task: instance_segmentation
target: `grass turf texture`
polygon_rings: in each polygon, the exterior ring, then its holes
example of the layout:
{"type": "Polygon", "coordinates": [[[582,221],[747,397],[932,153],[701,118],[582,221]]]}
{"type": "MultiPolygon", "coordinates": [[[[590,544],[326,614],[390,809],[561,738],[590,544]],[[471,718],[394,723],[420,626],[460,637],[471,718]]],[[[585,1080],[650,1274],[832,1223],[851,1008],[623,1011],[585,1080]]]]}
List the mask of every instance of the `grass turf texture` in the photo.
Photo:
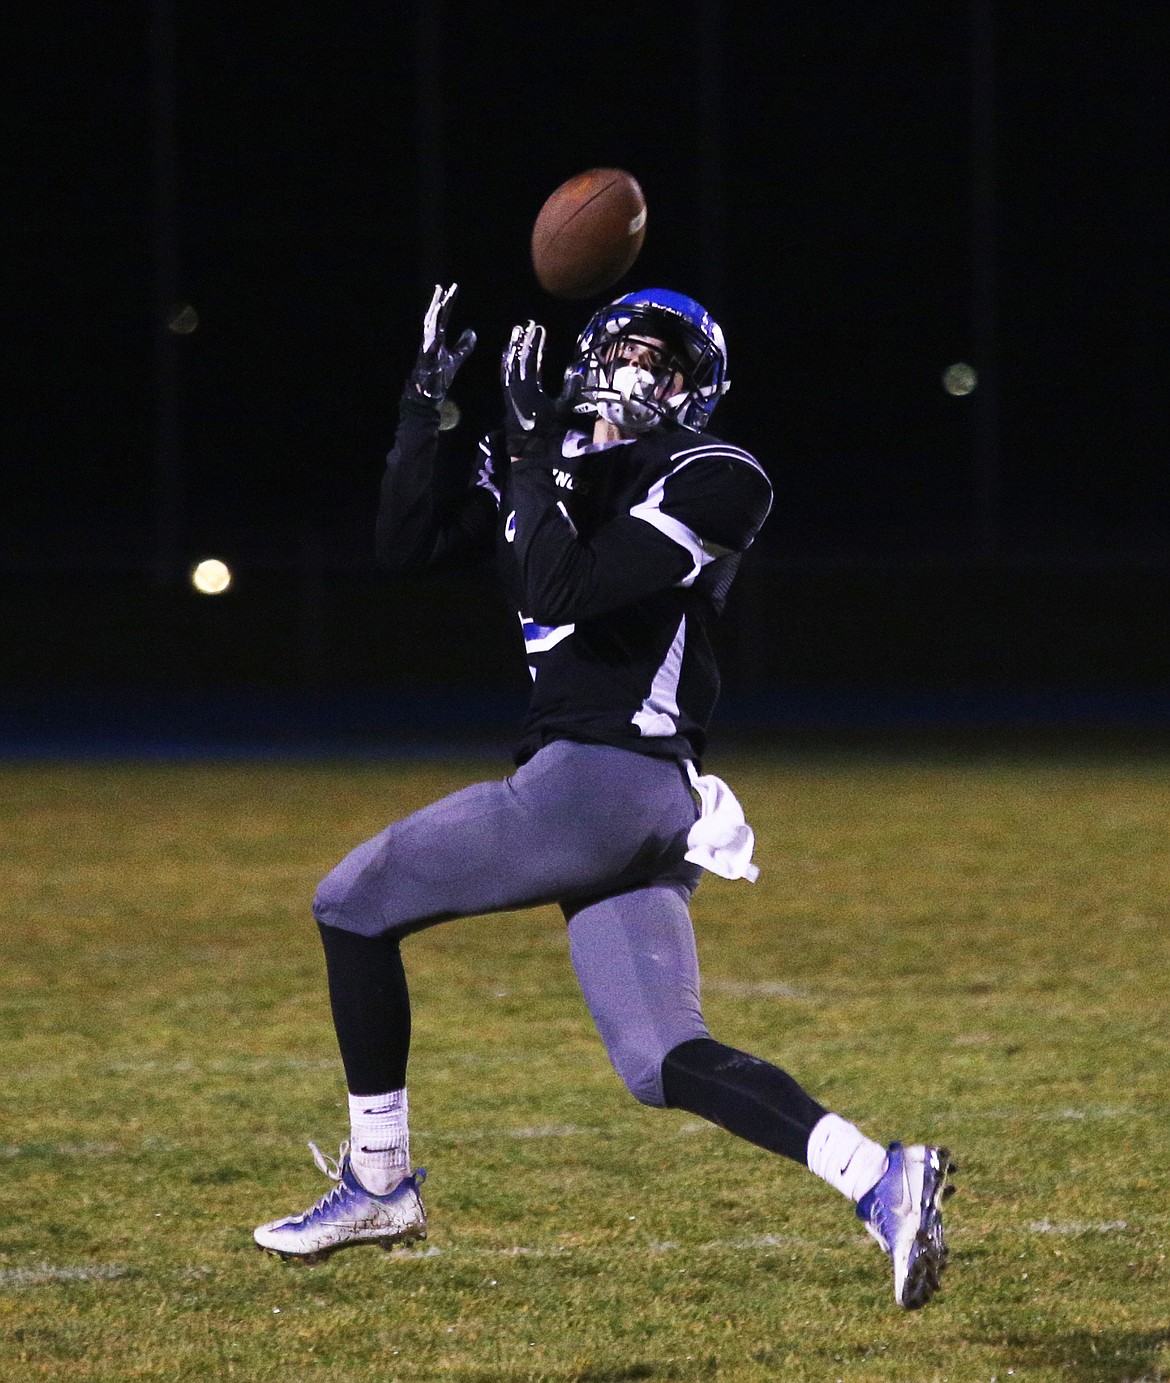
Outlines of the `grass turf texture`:
{"type": "Polygon", "coordinates": [[[1170,1376],[1170,1133],[1168,762],[838,759],[713,764],[733,782],[757,830],[758,885],[706,879],[694,904],[709,1020],[717,1036],[784,1064],[824,1101],[880,1137],[948,1142],[960,1164],[959,1195],[948,1203],[952,1259],[941,1296],[923,1313],[898,1312],[886,1262],[838,1195],[799,1169],[680,1114],[638,1108],[611,1074],[572,978],[560,916],[552,909],[449,924],[406,943],[416,1011],[412,1095],[415,1161],[428,1166],[429,1243],[393,1257],[362,1247],[310,1269],[263,1257],[250,1243],[254,1223],[304,1207],[326,1189],[303,1144],[345,1134],[344,1098],[309,903],[315,882],[343,853],[389,820],[502,765],[25,766],[0,770],[6,919],[0,939],[0,1379],[624,1380],[644,1379],[927,1380],[1154,1380],[1170,1376]]]}

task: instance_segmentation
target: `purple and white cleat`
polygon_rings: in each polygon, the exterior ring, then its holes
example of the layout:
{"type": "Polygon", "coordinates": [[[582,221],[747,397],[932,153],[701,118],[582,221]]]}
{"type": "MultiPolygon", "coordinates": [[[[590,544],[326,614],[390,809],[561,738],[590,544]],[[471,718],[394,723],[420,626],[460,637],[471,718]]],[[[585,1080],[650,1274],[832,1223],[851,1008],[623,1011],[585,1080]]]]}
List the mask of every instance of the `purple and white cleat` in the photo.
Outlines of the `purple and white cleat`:
{"type": "Polygon", "coordinates": [[[418,1189],[427,1176],[424,1168],[417,1169],[384,1196],[370,1193],[357,1181],[350,1162],[348,1142],[342,1142],[336,1162],[322,1154],[314,1144],[308,1144],[319,1169],[337,1183],[307,1211],[259,1226],[254,1232],[254,1240],[261,1249],[305,1263],[319,1263],[339,1249],[363,1243],[374,1243],[386,1250],[399,1245],[407,1245],[426,1238],[426,1212],[418,1189]]]}
{"type": "Polygon", "coordinates": [[[896,1141],[888,1146],[886,1169],[881,1178],[858,1202],[855,1213],[893,1262],[895,1301],[906,1310],[919,1309],[928,1303],[938,1289],[948,1255],[943,1229],[941,1204],[955,1189],[945,1183],[948,1175],[956,1170],[945,1148],[917,1145],[906,1147],[896,1141]]]}

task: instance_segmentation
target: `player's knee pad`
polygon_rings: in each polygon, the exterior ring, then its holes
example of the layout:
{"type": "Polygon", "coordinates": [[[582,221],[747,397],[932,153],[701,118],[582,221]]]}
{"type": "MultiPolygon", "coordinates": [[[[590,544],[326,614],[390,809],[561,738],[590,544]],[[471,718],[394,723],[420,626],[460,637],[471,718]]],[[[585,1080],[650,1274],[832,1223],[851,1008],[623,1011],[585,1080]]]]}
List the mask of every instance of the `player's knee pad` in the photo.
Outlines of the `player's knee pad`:
{"type": "Polygon", "coordinates": [[[380,929],[363,925],[364,917],[354,919],[355,908],[354,904],[355,884],[360,877],[347,860],[343,861],[321,880],[315,894],[312,907],[312,915],[319,924],[337,927],[341,929],[371,934],[380,929]]]}
{"type": "Polygon", "coordinates": [[[635,1099],[646,1106],[663,1107],[665,1103],[662,1079],[662,1068],[663,1054],[658,1050],[649,1050],[640,1044],[621,1044],[610,1048],[608,1053],[613,1067],[635,1099]]]}
{"type": "Polygon", "coordinates": [[[315,894],[312,907],[313,916],[319,924],[329,924],[342,904],[349,890],[347,881],[339,878],[340,870],[335,869],[320,882],[315,894]]]}

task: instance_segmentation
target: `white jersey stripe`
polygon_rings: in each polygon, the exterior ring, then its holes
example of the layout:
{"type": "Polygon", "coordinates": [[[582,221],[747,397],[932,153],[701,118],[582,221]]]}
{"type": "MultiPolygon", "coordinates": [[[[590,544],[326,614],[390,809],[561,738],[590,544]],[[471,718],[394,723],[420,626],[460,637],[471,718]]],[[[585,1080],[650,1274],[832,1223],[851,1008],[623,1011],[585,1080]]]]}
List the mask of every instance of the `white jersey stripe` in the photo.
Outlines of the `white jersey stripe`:
{"type": "Polygon", "coordinates": [[[692,559],[692,569],[675,584],[683,588],[691,586],[704,565],[715,558],[706,551],[702,539],[678,519],[661,512],[660,506],[663,499],[663,480],[652,486],[646,499],[630,510],[631,516],[642,519],[684,549],[692,559]]]}
{"type": "Polygon", "coordinates": [[[477,474],[475,483],[477,487],[485,490],[491,495],[497,508],[501,506],[501,494],[493,479],[491,450],[484,439],[479,442],[479,450],[483,459],[477,474]]]}
{"type": "Polygon", "coordinates": [[[546,651],[554,647],[575,632],[575,623],[556,626],[541,625],[521,613],[520,620],[526,649],[529,654],[546,651]]]}
{"type": "Polygon", "coordinates": [[[631,719],[643,737],[668,737],[677,733],[679,712],[677,698],[685,646],[686,620],[685,614],[681,620],[671,645],[663,661],[654,676],[650,691],[641,708],[631,719]]]}
{"type": "Polygon", "coordinates": [[[705,444],[701,446],[686,449],[672,454],[670,459],[685,464],[694,459],[701,457],[725,456],[729,459],[743,461],[749,464],[767,478],[764,469],[752,454],[740,448],[722,442],[705,444]]]}
{"type": "Polygon", "coordinates": [[[750,455],[735,448],[707,446],[676,454],[672,459],[683,458],[667,475],[654,482],[647,493],[646,498],[631,508],[630,515],[648,523],[683,548],[690,555],[693,564],[691,570],[675,584],[681,587],[690,587],[705,565],[733,550],[702,538],[680,520],[661,511],[666,482],[697,457],[726,453],[733,459],[747,459],[763,474],[762,470],[750,455]]]}
{"type": "Polygon", "coordinates": [[[670,474],[673,474],[684,465],[697,458],[706,457],[724,456],[728,459],[746,462],[768,481],[770,493],[768,508],[764,517],[766,519],[774,503],[774,496],[771,492],[771,483],[764,468],[754,456],[739,448],[721,442],[708,444],[674,453],[670,459],[681,462],[670,474]]]}

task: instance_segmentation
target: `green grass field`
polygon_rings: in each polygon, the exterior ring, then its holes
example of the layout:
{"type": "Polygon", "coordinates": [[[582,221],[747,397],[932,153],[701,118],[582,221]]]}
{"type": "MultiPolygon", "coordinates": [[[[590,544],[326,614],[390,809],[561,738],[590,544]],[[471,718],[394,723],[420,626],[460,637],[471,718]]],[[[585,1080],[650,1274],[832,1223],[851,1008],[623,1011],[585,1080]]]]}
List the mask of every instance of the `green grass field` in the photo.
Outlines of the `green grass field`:
{"type": "Polygon", "coordinates": [[[1170,1378],[1170,761],[1129,757],[719,761],[757,828],[757,885],[706,879],[694,904],[709,1024],[719,1038],[775,1060],[876,1137],[947,1142],[960,1166],[959,1194],[948,1203],[952,1258],[942,1294],[922,1313],[896,1309],[886,1263],[842,1198],[804,1172],[679,1113],[640,1109],[610,1071],[574,983],[559,914],[551,909],[450,924],[406,943],[416,1011],[411,1088],[415,1160],[428,1168],[429,1242],[394,1256],[360,1248],[312,1269],[270,1260],[251,1246],[253,1224],[304,1207],[326,1188],[304,1145],[310,1137],[331,1153],[345,1132],[344,1096],[309,903],[318,877],[386,821],[503,764],[17,766],[0,769],[4,919],[0,934],[0,1379],[623,1380],[1060,1380],[1101,1383],[1170,1378]]]}

